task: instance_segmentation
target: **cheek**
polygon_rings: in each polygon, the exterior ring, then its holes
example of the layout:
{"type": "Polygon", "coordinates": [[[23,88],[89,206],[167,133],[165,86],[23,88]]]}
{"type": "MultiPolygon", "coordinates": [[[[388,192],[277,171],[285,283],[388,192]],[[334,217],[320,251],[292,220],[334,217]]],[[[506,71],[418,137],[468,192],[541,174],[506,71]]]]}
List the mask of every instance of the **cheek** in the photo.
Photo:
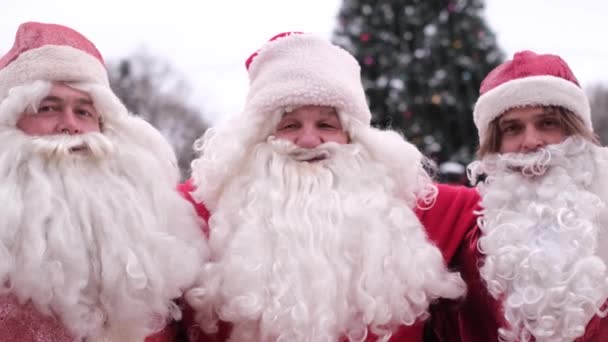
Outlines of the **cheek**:
{"type": "Polygon", "coordinates": [[[325,142],[334,142],[340,144],[345,144],[349,143],[349,138],[346,132],[342,131],[338,132],[336,132],[325,136],[324,139],[325,142]]]}
{"type": "Polygon", "coordinates": [[[501,153],[507,153],[518,152],[519,141],[515,137],[511,137],[509,136],[505,137],[503,136],[501,140],[499,151],[501,153]]]}
{"type": "Polygon", "coordinates": [[[559,130],[555,132],[554,132],[546,137],[546,140],[548,144],[555,144],[563,142],[566,138],[566,134],[562,131],[564,130],[559,130]]]}
{"type": "Polygon", "coordinates": [[[291,132],[279,131],[274,134],[275,138],[287,140],[295,143],[297,137],[297,133],[295,132],[291,132]]]}
{"type": "Polygon", "coordinates": [[[97,121],[93,121],[88,121],[82,124],[81,126],[81,130],[83,133],[94,132],[100,132],[101,130],[100,123],[97,121]]]}
{"type": "Polygon", "coordinates": [[[48,118],[38,116],[34,115],[25,115],[18,120],[16,125],[18,129],[29,135],[48,135],[53,134],[54,125],[52,121],[48,118]]]}

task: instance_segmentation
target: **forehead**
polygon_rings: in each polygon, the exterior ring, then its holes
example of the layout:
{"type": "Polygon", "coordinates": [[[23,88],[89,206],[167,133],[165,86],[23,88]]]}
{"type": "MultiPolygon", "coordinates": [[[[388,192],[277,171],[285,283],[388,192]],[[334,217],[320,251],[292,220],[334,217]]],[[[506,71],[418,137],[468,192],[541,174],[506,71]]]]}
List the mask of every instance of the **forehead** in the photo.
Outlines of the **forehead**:
{"type": "Polygon", "coordinates": [[[88,93],[74,88],[69,86],[62,83],[57,83],[53,83],[49,93],[46,97],[52,97],[56,99],[75,99],[83,101],[91,102],[91,97],[88,93]]]}
{"type": "Polygon", "coordinates": [[[557,114],[554,108],[550,107],[536,106],[530,107],[512,108],[500,116],[499,122],[519,120],[527,120],[545,116],[549,115],[553,115],[557,114]]]}
{"type": "Polygon", "coordinates": [[[282,118],[295,118],[318,117],[336,117],[337,119],[337,114],[336,110],[332,107],[326,106],[309,105],[305,106],[302,106],[284,114],[282,118]]]}

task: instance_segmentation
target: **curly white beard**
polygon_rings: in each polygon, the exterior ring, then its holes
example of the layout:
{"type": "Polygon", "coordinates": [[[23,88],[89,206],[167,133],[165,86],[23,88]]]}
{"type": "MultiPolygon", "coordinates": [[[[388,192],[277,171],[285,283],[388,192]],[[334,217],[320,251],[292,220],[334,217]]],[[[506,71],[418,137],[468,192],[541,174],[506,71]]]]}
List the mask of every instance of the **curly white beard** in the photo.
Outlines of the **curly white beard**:
{"type": "Polygon", "coordinates": [[[464,283],[458,274],[448,272],[440,252],[427,238],[422,226],[411,208],[410,197],[390,175],[392,168],[371,158],[359,144],[338,145],[334,143],[325,144],[313,151],[300,149],[288,141],[271,139],[267,142],[256,145],[238,173],[227,183],[217,201],[209,223],[210,231],[211,262],[206,265],[202,276],[203,286],[188,293],[186,297],[197,311],[197,320],[205,332],[215,332],[218,319],[234,324],[230,341],[296,341],[335,342],[345,335],[351,341],[364,341],[369,330],[385,341],[399,325],[409,325],[426,316],[429,302],[439,297],[455,298],[464,295],[464,283]],[[325,156],[323,160],[315,162],[297,162],[317,156],[325,156]]]}
{"type": "Polygon", "coordinates": [[[608,221],[600,219],[606,209],[608,187],[598,188],[594,185],[600,176],[600,159],[605,167],[606,151],[578,137],[572,137],[560,144],[552,145],[534,153],[493,155],[471,165],[473,179],[478,174],[487,173],[487,181],[478,186],[482,199],[482,219],[478,222],[483,235],[479,241],[479,249],[486,257],[480,272],[494,298],[502,300],[506,321],[510,325],[499,330],[502,339],[528,341],[533,338],[537,341],[572,341],[584,334],[586,325],[594,315],[606,315],[602,308],[608,296],[608,274],[606,270],[606,260],[597,251],[608,247],[603,225],[608,221]]]}
{"type": "Polygon", "coordinates": [[[200,230],[200,223],[193,209],[175,190],[178,177],[175,167],[152,151],[117,133],[91,133],[75,136],[28,136],[13,128],[1,127],[0,132],[0,176],[2,180],[0,197],[0,295],[15,296],[22,304],[30,300],[40,312],[56,315],[76,338],[97,338],[111,331],[125,331],[130,340],[142,340],[147,335],[165,326],[166,320],[179,315],[179,310],[171,300],[181,295],[183,290],[193,285],[207,252],[200,230]]]}

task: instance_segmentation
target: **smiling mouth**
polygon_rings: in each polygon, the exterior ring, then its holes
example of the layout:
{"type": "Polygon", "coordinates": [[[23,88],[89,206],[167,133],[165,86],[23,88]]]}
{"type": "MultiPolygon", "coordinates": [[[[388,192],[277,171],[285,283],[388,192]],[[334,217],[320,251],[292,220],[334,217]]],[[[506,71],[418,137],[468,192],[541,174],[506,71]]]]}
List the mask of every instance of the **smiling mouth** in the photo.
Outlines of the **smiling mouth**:
{"type": "Polygon", "coordinates": [[[79,145],[72,147],[68,150],[72,153],[76,153],[88,151],[88,147],[85,145],[79,145]]]}
{"type": "Polygon", "coordinates": [[[312,162],[310,163],[317,162],[318,162],[326,159],[327,157],[323,155],[320,155],[306,160],[302,160],[302,161],[307,162],[312,162]]]}
{"type": "Polygon", "coordinates": [[[300,150],[292,154],[292,158],[300,162],[318,162],[326,159],[330,156],[328,152],[327,151],[309,150],[300,150]]]}

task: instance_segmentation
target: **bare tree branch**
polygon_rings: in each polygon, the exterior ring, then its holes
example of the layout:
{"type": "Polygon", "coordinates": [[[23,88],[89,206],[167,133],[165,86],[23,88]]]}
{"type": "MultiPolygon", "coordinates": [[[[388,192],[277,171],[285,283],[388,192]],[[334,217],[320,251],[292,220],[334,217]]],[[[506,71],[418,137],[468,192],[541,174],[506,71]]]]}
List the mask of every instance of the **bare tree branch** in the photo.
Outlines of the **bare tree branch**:
{"type": "Polygon", "coordinates": [[[589,89],[588,93],[590,100],[593,127],[595,132],[604,146],[608,143],[608,89],[605,85],[597,84],[589,89]]]}
{"type": "Polygon", "coordinates": [[[138,53],[113,63],[109,63],[108,70],[112,89],[132,113],[139,115],[158,129],[166,137],[173,147],[176,153],[183,179],[189,176],[190,163],[194,156],[192,145],[197,138],[201,136],[208,127],[200,111],[187,104],[186,98],[189,93],[189,88],[185,81],[173,70],[169,64],[150,54],[144,52],[138,53]]]}

